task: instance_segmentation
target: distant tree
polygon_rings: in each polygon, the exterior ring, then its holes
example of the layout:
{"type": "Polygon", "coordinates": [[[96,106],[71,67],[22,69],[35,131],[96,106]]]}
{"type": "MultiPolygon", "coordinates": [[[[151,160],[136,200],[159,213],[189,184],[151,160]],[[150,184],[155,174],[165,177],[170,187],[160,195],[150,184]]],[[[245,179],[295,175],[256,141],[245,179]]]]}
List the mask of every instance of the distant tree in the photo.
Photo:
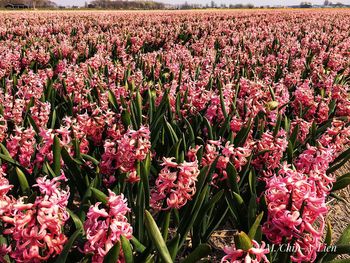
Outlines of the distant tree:
{"type": "MultiPolygon", "coordinates": [[[[95,7],[99,8],[108,9],[164,9],[164,5],[165,4],[156,2],[150,1],[126,1],[120,0],[116,1],[108,0],[93,0],[88,6],[91,8],[95,8],[95,7]]],[[[181,6],[178,7],[181,8],[181,6]]]]}
{"type": "Polygon", "coordinates": [[[50,8],[58,6],[53,2],[49,0],[0,0],[0,7],[4,7],[5,5],[9,3],[14,4],[24,4],[28,6],[33,8],[42,7],[46,8],[50,7],[52,7],[50,8]]]}
{"type": "Polygon", "coordinates": [[[309,2],[301,2],[300,4],[300,8],[311,8],[312,6],[313,5],[309,2]]]}
{"type": "Polygon", "coordinates": [[[327,0],[324,1],[324,6],[328,6],[329,5],[329,1],[327,0]]]}
{"type": "Polygon", "coordinates": [[[215,8],[216,6],[215,2],[213,1],[211,1],[211,8],[215,8]]]}

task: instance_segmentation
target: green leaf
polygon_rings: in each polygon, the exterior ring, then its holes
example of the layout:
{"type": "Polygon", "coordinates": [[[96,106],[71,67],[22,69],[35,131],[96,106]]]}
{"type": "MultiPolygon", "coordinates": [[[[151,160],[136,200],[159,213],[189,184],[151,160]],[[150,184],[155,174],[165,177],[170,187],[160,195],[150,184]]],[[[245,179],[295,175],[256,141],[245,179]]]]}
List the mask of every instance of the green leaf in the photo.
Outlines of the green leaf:
{"type": "Polygon", "coordinates": [[[70,216],[73,221],[76,228],[76,230],[81,229],[83,229],[83,224],[79,217],[69,209],[67,207],[67,212],[68,212],[70,216]]]}
{"type": "Polygon", "coordinates": [[[273,136],[276,137],[280,129],[280,127],[282,120],[282,116],[279,112],[276,124],[273,131],[273,136]]]}
{"type": "Polygon", "coordinates": [[[121,236],[121,242],[124,255],[124,257],[125,263],[133,263],[134,261],[132,250],[129,240],[124,236],[121,236]]]}
{"type": "Polygon", "coordinates": [[[56,128],[55,127],[57,116],[56,110],[54,109],[52,113],[51,123],[50,128],[52,129],[56,128]]]}
{"type": "Polygon", "coordinates": [[[245,251],[248,251],[251,247],[252,249],[252,244],[251,240],[247,234],[242,231],[236,235],[234,236],[235,244],[237,248],[242,249],[245,251]]]}
{"type": "Polygon", "coordinates": [[[136,108],[137,112],[136,113],[137,117],[137,121],[139,125],[139,127],[142,123],[142,98],[139,91],[137,89],[136,96],[136,108]]]}
{"type": "Polygon", "coordinates": [[[271,86],[269,86],[269,90],[271,95],[272,100],[275,101],[275,95],[274,91],[271,86]]]}
{"type": "Polygon", "coordinates": [[[133,245],[133,247],[134,247],[136,251],[141,253],[145,251],[146,247],[137,239],[133,236],[132,236],[131,240],[130,240],[133,245]]]}
{"type": "Polygon", "coordinates": [[[328,252],[328,253],[333,254],[350,254],[350,245],[340,244],[342,245],[338,245],[337,244],[336,249],[329,251],[328,252]]]}
{"type": "Polygon", "coordinates": [[[189,143],[192,143],[190,144],[194,143],[195,139],[195,137],[193,129],[191,125],[187,119],[185,117],[184,119],[186,123],[186,128],[188,129],[186,129],[189,133],[189,143]]]}
{"type": "Polygon", "coordinates": [[[178,141],[179,140],[177,135],[170,123],[165,119],[164,119],[168,132],[169,136],[172,141],[172,144],[176,144],[178,141]]]}
{"type": "Polygon", "coordinates": [[[142,163],[141,161],[141,174],[139,175],[143,184],[145,196],[145,207],[148,208],[149,208],[149,201],[150,193],[149,184],[149,180],[151,164],[151,160],[150,153],[149,153],[146,158],[142,163]]]}
{"type": "Polygon", "coordinates": [[[290,136],[290,140],[289,140],[291,144],[293,151],[295,146],[295,145],[298,133],[299,133],[299,124],[297,124],[296,126],[295,124],[292,134],[290,136]]]}
{"type": "Polygon", "coordinates": [[[233,196],[235,201],[236,201],[239,206],[244,205],[244,201],[242,197],[237,193],[233,192],[233,196]]]}
{"type": "Polygon", "coordinates": [[[126,129],[130,126],[131,122],[131,118],[130,114],[128,110],[124,109],[122,112],[122,122],[124,126],[126,129]]]}
{"type": "Polygon", "coordinates": [[[332,99],[328,107],[329,107],[328,117],[329,116],[331,116],[334,112],[336,108],[337,100],[332,99]]]}
{"type": "Polygon", "coordinates": [[[0,147],[2,151],[4,154],[5,155],[8,157],[12,159],[11,155],[10,154],[6,148],[2,143],[0,143],[0,147]]]}
{"type": "Polygon", "coordinates": [[[43,167],[43,171],[45,167],[47,169],[47,173],[52,176],[52,178],[56,177],[56,175],[54,171],[53,171],[51,167],[48,163],[46,160],[43,167]]]}
{"type": "Polygon", "coordinates": [[[234,202],[232,197],[227,191],[225,196],[226,202],[233,218],[237,223],[239,225],[240,225],[242,220],[241,221],[240,214],[237,208],[234,204],[236,202],[234,202]]]}
{"type": "MultiPolygon", "coordinates": [[[[342,245],[348,245],[350,242],[350,223],[345,230],[344,230],[342,234],[338,240],[335,244],[337,247],[337,251],[338,249],[338,247],[342,245]]],[[[336,254],[332,254],[328,253],[324,258],[324,261],[327,262],[332,260],[336,258],[337,256],[336,254]]]]}
{"type": "Polygon", "coordinates": [[[217,80],[217,86],[219,91],[220,99],[221,107],[224,118],[227,119],[228,115],[226,110],[225,105],[222,89],[222,84],[220,80],[218,78],[217,80]]]}
{"type": "Polygon", "coordinates": [[[27,117],[29,121],[36,133],[37,134],[41,133],[40,132],[40,131],[33,118],[29,115],[27,117]]]}
{"type": "Polygon", "coordinates": [[[53,170],[56,176],[59,176],[61,172],[61,151],[60,142],[59,138],[55,135],[54,137],[53,150],[53,170]]]}
{"type": "Polygon", "coordinates": [[[209,140],[213,140],[214,139],[213,135],[213,131],[212,126],[209,121],[206,117],[203,117],[205,127],[207,128],[208,132],[208,138],[209,140]]]}
{"type": "Polygon", "coordinates": [[[77,229],[72,235],[69,239],[67,243],[66,244],[58,257],[55,262],[56,263],[66,263],[70,250],[74,243],[77,238],[82,235],[82,229],[77,229]]]}
{"type": "Polygon", "coordinates": [[[327,174],[335,172],[337,170],[347,163],[348,160],[350,160],[350,154],[349,154],[338,163],[334,163],[330,166],[331,167],[327,169],[327,174]]]}
{"type": "Polygon", "coordinates": [[[333,162],[333,163],[337,163],[341,161],[345,158],[350,155],[350,148],[340,154],[333,162]]]}
{"type": "Polygon", "coordinates": [[[164,240],[160,231],[158,227],[151,214],[146,210],[145,213],[145,222],[146,228],[150,237],[152,241],[159,253],[162,259],[165,263],[172,263],[173,261],[171,258],[170,254],[164,240]]]}
{"type": "Polygon", "coordinates": [[[344,188],[348,186],[349,184],[350,186],[350,173],[347,173],[337,178],[336,182],[333,184],[332,191],[336,191],[344,188]]]}
{"type": "Polygon", "coordinates": [[[165,214],[162,226],[162,232],[163,232],[162,234],[163,238],[165,241],[166,242],[168,238],[168,234],[170,221],[171,215],[171,210],[169,210],[164,212],[165,214]]]}
{"type": "Polygon", "coordinates": [[[178,248],[180,239],[180,235],[179,234],[175,234],[177,235],[171,240],[167,243],[167,244],[169,251],[170,254],[173,261],[174,261],[178,252],[178,248]]]}
{"type": "Polygon", "coordinates": [[[0,158],[5,161],[15,166],[20,166],[20,164],[18,163],[10,157],[6,156],[8,155],[0,154],[0,158]]]}
{"type": "Polygon", "coordinates": [[[86,191],[87,184],[82,177],[82,175],[80,167],[82,163],[83,162],[79,162],[71,157],[67,150],[63,147],[61,150],[61,155],[66,167],[68,168],[67,170],[67,174],[70,180],[74,183],[77,188],[81,197],[84,195],[86,191]]]}
{"type": "Polygon", "coordinates": [[[26,177],[24,173],[17,167],[16,166],[16,171],[20,185],[21,189],[23,194],[29,194],[30,190],[28,182],[26,177]]]}
{"type": "Polygon", "coordinates": [[[237,134],[234,140],[234,145],[236,146],[240,146],[244,145],[245,142],[248,136],[251,129],[252,122],[252,118],[249,118],[247,125],[242,127],[240,131],[237,134]]]}
{"type": "Polygon", "coordinates": [[[203,188],[203,189],[198,197],[198,199],[195,204],[190,215],[190,220],[187,220],[184,224],[179,227],[182,227],[178,229],[178,231],[181,235],[180,243],[180,247],[182,246],[188,233],[193,226],[194,223],[196,219],[204,201],[209,189],[209,187],[207,186],[203,188]]]}
{"type": "Polygon", "coordinates": [[[253,169],[251,169],[249,173],[248,179],[250,191],[252,195],[255,195],[256,193],[256,177],[255,170],[253,169]]]}
{"type": "Polygon", "coordinates": [[[81,157],[85,160],[90,161],[96,166],[100,165],[99,164],[99,161],[93,157],[89,155],[85,154],[81,154],[81,157]]]}
{"type": "Polygon", "coordinates": [[[111,90],[108,90],[108,100],[109,102],[113,107],[117,112],[118,110],[118,104],[116,98],[114,94],[111,90]]]}
{"type": "Polygon", "coordinates": [[[95,188],[92,187],[90,188],[94,197],[100,202],[104,204],[107,204],[108,200],[108,196],[101,191],[95,188]]]}
{"type": "Polygon", "coordinates": [[[104,258],[103,263],[116,263],[118,261],[120,252],[120,242],[117,242],[108,252],[104,258]]]}
{"type": "Polygon", "coordinates": [[[349,224],[346,229],[345,229],[340,237],[336,243],[337,245],[348,244],[350,243],[350,224],[349,224]]]}
{"type": "Polygon", "coordinates": [[[240,193],[237,181],[238,175],[238,174],[234,166],[231,162],[229,162],[226,169],[228,178],[233,191],[239,194],[240,193]]]}
{"type": "Polygon", "coordinates": [[[251,227],[249,231],[248,235],[250,239],[256,239],[253,237],[255,237],[257,230],[260,225],[261,219],[262,221],[263,215],[265,213],[261,212],[257,217],[255,221],[251,227]]]}
{"type": "Polygon", "coordinates": [[[248,216],[247,220],[248,226],[247,230],[248,229],[252,226],[256,216],[257,210],[257,198],[256,194],[252,194],[249,201],[247,214],[248,216]]]}
{"type": "Polygon", "coordinates": [[[210,238],[211,234],[221,225],[221,223],[226,216],[226,215],[229,210],[230,209],[226,206],[225,205],[222,210],[217,210],[220,211],[220,212],[215,215],[210,224],[207,228],[205,233],[203,237],[206,241],[210,238]],[[225,208],[226,207],[226,210],[225,208]]]}
{"type": "Polygon", "coordinates": [[[211,251],[211,247],[209,245],[205,244],[200,244],[200,245],[196,247],[196,248],[186,259],[181,262],[184,263],[195,263],[199,261],[203,258],[209,255],[211,251]]]}

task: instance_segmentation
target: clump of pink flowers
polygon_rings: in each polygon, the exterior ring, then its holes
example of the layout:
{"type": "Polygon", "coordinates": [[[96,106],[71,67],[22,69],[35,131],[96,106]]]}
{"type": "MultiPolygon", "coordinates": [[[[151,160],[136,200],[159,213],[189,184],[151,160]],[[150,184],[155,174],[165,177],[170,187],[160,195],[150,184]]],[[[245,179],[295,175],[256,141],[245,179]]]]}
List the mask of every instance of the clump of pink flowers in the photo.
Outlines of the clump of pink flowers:
{"type": "Polygon", "coordinates": [[[252,162],[254,166],[260,169],[264,168],[268,170],[274,169],[279,166],[284,153],[286,149],[288,144],[286,136],[286,132],[282,128],[274,137],[271,131],[264,132],[261,138],[257,143],[256,148],[256,152],[259,154],[256,159],[252,162]]]}
{"type": "Polygon", "coordinates": [[[21,165],[28,168],[32,168],[33,164],[31,161],[32,155],[34,154],[36,145],[35,132],[31,126],[25,129],[25,128],[19,126],[15,126],[15,130],[14,135],[10,135],[6,145],[8,150],[10,154],[14,159],[18,159],[21,165]]]}
{"type": "Polygon", "coordinates": [[[120,237],[124,236],[129,240],[132,236],[132,228],[127,219],[126,215],[130,210],[127,205],[127,200],[125,199],[123,194],[117,195],[113,192],[109,190],[109,197],[105,208],[100,208],[101,204],[99,202],[89,208],[86,221],[84,223],[84,229],[86,233],[87,241],[84,246],[84,253],[94,253],[92,261],[98,263],[103,261],[104,257],[115,244],[120,241],[120,237]]]}
{"type": "MultiPolygon", "coordinates": [[[[66,179],[63,175],[50,180],[45,177],[38,178],[35,186],[38,187],[41,195],[37,197],[33,203],[28,203],[25,197],[17,199],[6,197],[0,203],[7,202],[7,211],[2,211],[2,220],[5,227],[3,234],[9,237],[10,243],[7,249],[11,258],[18,262],[28,263],[35,262],[41,262],[54,257],[60,254],[68,238],[64,234],[64,226],[69,217],[66,207],[69,196],[69,191],[68,187],[64,188],[61,187],[61,181],[66,179]]],[[[1,181],[6,184],[6,179],[2,178],[1,181]]],[[[9,185],[4,188],[9,189],[9,185]]]]}
{"type": "Polygon", "coordinates": [[[121,169],[121,172],[129,173],[128,180],[133,182],[139,180],[136,173],[136,161],[143,161],[150,152],[151,143],[150,142],[150,130],[146,127],[142,126],[139,130],[134,130],[130,129],[116,141],[110,139],[105,141],[104,148],[104,154],[102,155],[101,168],[102,172],[108,175],[112,176],[117,169],[121,169]]]}
{"type": "Polygon", "coordinates": [[[243,263],[241,262],[248,263],[256,263],[263,262],[268,263],[270,262],[265,255],[269,253],[269,251],[268,247],[267,249],[263,240],[261,246],[257,241],[253,240],[252,241],[252,247],[246,251],[242,249],[238,248],[237,249],[234,243],[231,247],[225,247],[223,251],[227,254],[222,258],[221,263],[243,263]]]}
{"type": "Polygon", "coordinates": [[[10,185],[8,180],[5,176],[5,174],[3,171],[2,167],[0,165],[0,219],[3,220],[3,216],[4,217],[8,216],[11,210],[11,206],[14,200],[7,195],[9,191],[13,188],[13,185],[10,185]]]}
{"type": "Polygon", "coordinates": [[[315,177],[310,177],[304,173],[293,170],[285,164],[280,167],[278,174],[266,180],[267,184],[265,193],[268,210],[268,218],[263,227],[263,231],[269,241],[275,244],[280,244],[285,241],[296,247],[296,251],[290,258],[295,262],[312,262],[315,260],[317,251],[322,245],[322,238],[324,230],[325,220],[324,218],[328,210],[326,204],[325,199],[328,193],[329,189],[325,188],[319,188],[319,179],[315,177]]]}
{"type": "Polygon", "coordinates": [[[196,184],[197,178],[199,174],[198,161],[186,162],[178,163],[173,160],[176,158],[163,158],[163,163],[161,164],[163,167],[158,176],[155,183],[155,188],[151,192],[151,206],[158,210],[162,209],[165,210],[173,208],[178,209],[185,205],[192,197],[196,191],[196,184]]]}

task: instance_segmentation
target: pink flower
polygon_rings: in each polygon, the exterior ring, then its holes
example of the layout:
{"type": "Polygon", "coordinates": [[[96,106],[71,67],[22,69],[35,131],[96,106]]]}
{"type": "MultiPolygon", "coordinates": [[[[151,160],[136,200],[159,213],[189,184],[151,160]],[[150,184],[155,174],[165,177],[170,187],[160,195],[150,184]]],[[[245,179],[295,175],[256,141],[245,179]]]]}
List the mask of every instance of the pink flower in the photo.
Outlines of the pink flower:
{"type": "Polygon", "coordinates": [[[312,124],[312,122],[305,121],[305,120],[300,118],[297,118],[291,122],[291,125],[290,134],[292,134],[296,126],[298,125],[297,141],[304,142],[306,138],[309,133],[310,128],[312,124]]]}
{"type": "Polygon", "coordinates": [[[113,246],[119,241],[122,235],[129,239],[132,237],[132,228],[128,222],[126,215],[130,210],[127,205],[127,201],[121,193],[121,195],[117,195],[113,192],[109,190],[109,196],[106,208],[98,208],[102,203],[96,203],[95,205],[91,206],[87,214],[87,218],[84,224],[84,229],[86,233],[87,241],[84,246],[84,253],[94,253],[92,260],[97,263],[103,262],[104,257],[113,246]]]}
{"type": "Polygon", "coordinates": [[[350,144],[350,126],[345,125],[348,123],[340,120],[334,119],[331,126],[327,130],[320,138],[318,141],[325,147],[330,148],[334,151],[334,155],[333,158],[337,157],[340,153],[344,151],[350,144]]]}
{"type": "Polygon", "coordinates": [[[321,244],[324,228],[324,217],[327,212],[325,200],[328,191],[319,187],[319,183],[317,178],[308,176],[297,171],[291,170],[286,164],[281,166],[277,176],[266,179],[267,184],[265,193],[268,210],[268,217],[263,226],[263,232],[270,241],[275,244],[279,244],[284,241],[301,248],[302,252],[296,251],[291,257],[294,262],[299,262],[303,261],[312,262],[315,260],[317,251],[321,244]]]}
{"type": "Polygon", "coordinates": [[[260,153],[255,160],[252,161],[252,163],[256,168],[261,169],[264,167],[268,170],[277,168],[280,164],[281,160],[286,149],[288,144],[285,131],[282,128],[274,138],[272,132],[268,131],[264,133],[261,138],[258,142],[256,146],[256,153],[260,153]]]}
{"type": "Polygon", "coordinates": [[[135,170],[135,162],[144,160],[149,152],[151,146],[150,141],[150,130],[146,127],[141,127],[138,131],[130,130],[127,131],[118,142],[118,149],[117,160],[121,170],[124,172],[129,172],[135,170]]]}
{"type": "Polygon", "coordinates": [[[251,154],[251,149],[244,147],[234,147],[234,145],[229,142],[226,142],[226,144],[222,151],[222,154],[230,159],[234,165],[237,170],[240,171],[244,165],[246,165],[248,161],[248,158],[251,154]]]}
{"type": "Polygon", "coordinates": [[[297,169],[302,172],[308,174],[312,172],[313,171],[325,172],[328,168],[330,163],[334,160],[335,157],[333,149],[329,148],[321,147],[323,146],[317,147],[307,145],[307,149],[302,152],[299,156],[295,163],[297,169]]]}
{"type": "Polygon", "coordinates": [[[231,131],[236,133],[240,131],[242,126],[243,125],[242,120],[241,120],[236,116],[234,116],[231,121],[230,124],[231,131]]]}
{"type": "Polygon", "coordinates": [[[128,180],[134,182],[140,181],[136,174],[136,162],[144,160],[150,151],[151,144],[150,143],[150,130],[146,127],[141,127],[138,131],[132,130],[128,130],[117,142],[107,139],[104,144],[104,148],[105,152],[102,156],[102,160],[100,166],[103,173],[112,176],[116,170],[119,169],[123,172],[129,173],[128,180]]]}
{"type": "Polygon", "coordinates": [[[7,129],[7,122],[4,118],[4,117],[0,115],[0,143],[5,139],[7,134],[6,135],[7,129]]]}
{"type": "Polygon", "coordinates": [[[160,172],[157,179],[156,178],[155,187],[151,191],[151,205],[154,209],[163,210],[174,208],[178,209],[185,205],[192,197],[196,191],[195,185],[198,174],[199,176],[198,162],[197,160],[193,162],[185,162],[178,164],[172,160],[175,158],[163,158],[163,162],[162,164],[163,168],[160,172]],[[166,201],[166,204],[163,202],[166,201]]]}
{"type": "Polygon", "coordinates": [[[46,127],[47,123],[49,119],[51,108],[51,104],[48,102],[35,101],[35,105],[30,109],[32,117],[38,127],[46,127]]]}
{"type": "Polygon", "coordinates": [[[244,249],[237,249],[234,243],[231,247],[225,247],[223,251],[227,254],[222,258],[221,263],[256,263],[263,262],[268,263],[269,261],[265,255],[269,253],[269,249],[265,247],[265,243],[262,241],[261,247],[255,240],[252,240],[252,243],[253,247],[252,247],[247,251],[242,250],[244,249]]]}
{"type": "Polygon", "coordinates": [[[11,251],[11,248],[10,247],[5,245],[6,244],[0,244],[0,263],[8,263],[8,262],[5,258],[5,256],[9,255],[11,251]]]}
{"type": "Polygon", "coordinates": [[[221,141],[219,140],[208,140],[207,145],[206,143],[202,159],[202,165],[205,166],[211,165],[215,160],[219,154],[219,152],[221,145],[221,141]]]}
{"type": "Polygon", "coordinates": [[[30,126],[29,128],[25,129],[23,127],[15,126],[15,136],[11,135],[7,143],[7,148],[10,154],[14,159],[18,159],[21,165],[27,168],[31,169],[33,166],[31,159],[35,151],[36,142],[34,129],[30,126]]]}
{"type": "Polygon", "coordinates": [[[9,217],[11,213],[12,206],[15,200],[7,195],[7,194],[13,187],[13,185],[10,185],[6,177],[5,179],[5,174],[0,165],[0,220],[4,221],[8,221],[5,218],[9,217]]]}
{"type": "Polygon", "coordinates": [[[6,219],[7,226],[3,233],[9,236],[12,241],[10,257],[17,262],[29,263],[32,262],[40,262],[56,256],[60,254],[67,239],[63,232],[64,223],[70,218],[66,208],[68,202],[69,192],[68,188],[64,189],[60,187],[60,180],[65,179],[64,175],[50,180],[43,178],[39,178],[37,182],[41,195],[37,197],[34,203],[29,203],[25,204],[23,198],[18,199],[11,207],[11,212],[6,219]]]}

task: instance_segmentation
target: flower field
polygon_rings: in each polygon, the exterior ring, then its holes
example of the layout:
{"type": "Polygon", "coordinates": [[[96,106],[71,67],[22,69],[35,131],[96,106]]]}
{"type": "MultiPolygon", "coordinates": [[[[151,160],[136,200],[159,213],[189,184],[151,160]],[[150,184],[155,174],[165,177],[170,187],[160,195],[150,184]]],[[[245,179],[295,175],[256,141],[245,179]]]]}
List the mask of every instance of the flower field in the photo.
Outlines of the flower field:
{"type": "Polygon", "coordinates": [[[339,254],[350,254],[350,221],[338,240],[332,237],[332,222],[327,219],[332,200],[343,200],[337,192],[350,184],[350,172],[337,177],[334,173],[350,159],[350,10],[305,11],[294,10],[255,11],[117,12],[2,12],[0,18],[0,263],[65,262],[137,263],[180,262],[276,262],[349,262],[349,259],[336,259],[339,254]],[[223,258],[215,261],[211,235],[222,228],[233,230],[231,241],[226,244],[223,258]]]}

